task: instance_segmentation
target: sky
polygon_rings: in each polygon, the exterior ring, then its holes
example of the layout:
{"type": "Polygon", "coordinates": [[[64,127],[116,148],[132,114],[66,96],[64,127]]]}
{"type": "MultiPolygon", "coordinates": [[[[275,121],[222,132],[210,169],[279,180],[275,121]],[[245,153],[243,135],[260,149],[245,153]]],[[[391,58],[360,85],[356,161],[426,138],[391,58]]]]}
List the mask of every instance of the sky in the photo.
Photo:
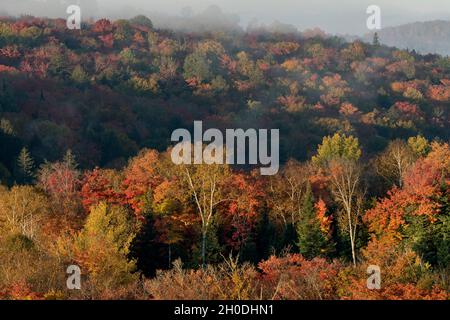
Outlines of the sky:
{"type": "Polygon", "coordinates": [[[250,22],[256,20],[261,23],[269,24],[275,21],[294,25],[301,30],[318,27],[331,34],[351,34],[360,35],[367,32],[366,23],[367,16],[366,9],[369,5],[378,5],[381,9],[382,27],[393,26],[411,22],[433,20],[450,20],[450,0],[96,0],[97,6],[94,0],[0,0],[0,13],[5,11],[10,14],[27,14],[52,17],[65,14],[58,9],[59,15],[54,12],[58,3],[80,4],[88,8],[94,17],[127,18],[136,13],[153,13],[157,12],[172,15],[181,15],[189,6],[194,13],[201,12],[211,5],[218,5],[225,14],[238,14],[241,27],[245,27],[250,22]]]}

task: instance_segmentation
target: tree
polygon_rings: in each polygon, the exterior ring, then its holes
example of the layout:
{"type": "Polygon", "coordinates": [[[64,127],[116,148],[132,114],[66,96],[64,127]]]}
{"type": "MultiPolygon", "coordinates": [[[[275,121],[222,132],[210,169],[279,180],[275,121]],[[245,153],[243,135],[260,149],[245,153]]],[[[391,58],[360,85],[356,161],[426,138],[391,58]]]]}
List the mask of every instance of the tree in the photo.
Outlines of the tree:
{"type": "Polygon", "coordinates": [[[76,170],[78,166],[78,164],[76,160],[76,158],[71,149],[68,149],[65,154],[63,158],[63,163],[69,168],[73,170],[76,170]]]}
{"type": "Polygon", "coordinates": [[[355,245],[358,225],[359,225],[362,212],[363,198],[363,192],[361,189],[361,169],[355,161],[344,159],[331,160],[328,167],[331,183],[332,192],[336,201],[339,203],[342,209],[338,218],[342,221],[343,227],[349,237],[350,241],[353,265],[356,266],[356,250],[355,245]]]}
{"type": "Polygon", "coordinates": [[[186,57],[184,64],[184,77],[188,82],[191,78],[201,83],[202,82],[211,80],[213,76],[212,71],[210,66],[211,62],[207,58],[205,54],[197,51],[186,57]]]}
{"type": "Polygon", "coordinates": [[[233,251],[236,250],[241,255],[244,248],[252,238],[256,225],[259,211],[262,206],[264,194],[261,181],[255,177],[249,174],[230,172],[227,183],[225,183],[226,188],[224,192],[230,200],[223,204],[221,210],[221,223],[222,227],[226,233],[225,237],[227,244],[233,251]]]}
{"type": "Polygon", "coordinates": [[[71,79],[77,84],[83,86],[89,82],[89,77],[87,73],[86,73],[81,65],[77,65],[73,70],[71,74],[71,79]]]}
{"type": "Polygon", "coordinates": [[[312,157],[312,162],[316,164],[325,164],[329,161],[333,159],[339,158],[356,161],[361,157],[361,151],[359,145],[358,139],[352,136],[347,136],[343,134],[336,133],[332,137],[330,136],[324,137],[321,146],[320,144],[317,151],[317,155],[312,157]]]}
{"type": "Polygon", "coordinates": [[[29,179],[33,177],[34,161],[26,147],[24,147],[20,152],[18,157],[17,160],[17,164],[19,171],[19,173],[20,181],[24,183],[25,182],[29,181],[29,179]]]}
{"type": "Polygon", "coordinates": [[[143,15],[139,15],[135,17],[131,19],[130,18],[130,23],[134,25],[137,25],[146,27],[150,29],[154,28],[153,27],[153,24],[151,20],[147,17],[143,15]]]}
{"type": "Polygon", "coordinates": [[[267,203],[271,209],[272,220],[283,227],[284,234],[283,245],[294,245],[296,236],[295,231],[296,226],[302,214],[302,208],[304,196],[312,170],[311,166],[306,164],[301,164],[294,160],[289,160],[283,167],[278,174],[269,178],[266,194],[267,203]]]}
{"type": "Polygon", "coordinates": [[[37,182],[38,187],[45,192],[51,198],[51,209],[54,215],[53,216],[62,230],[64,226],[71,228],[79,226],[82,222],[80,219],[82,211],[80,204],[80,196],[79,192],[81,187],[81,175],[80,171],[74,168],[75,164],[72,161],[68,162],[44,163],[40,168],[38,173],[37,182]]]}
{"type": "Polygon", "coordinates": [[[262,273],[262,291],[264,299],[311,300],[332,299],[336,299],[338,295],[337,290],[336,279],[338,274],[341,269],[341,265],[337,262],[328,262],[323,258],[316,258],[309,260],[298,254],[290,254],[281,257],[271,256],[267,261],[261,261],[258,266],[262,273]]]}
{"type": "Polygon", "coordinates": [[[206,245],[208,232],[218,212],[217,207],[221,204],[230,200],[224,191],[226,182],[230,172],[228,165],[212,164],[196,164],[192,165],[180,165],[178,173],[184,187],[188,192],[195,204],[196,210],[201,220],[201,240],[202,238],[201,248],[202,266],[206,267],[206,245]]]}
{"type": "Polygon", "coordinates": [[[375,32],[373,36],[373,39],[372,44],[377,47],[380,46],[379,36],[377,32],[375,32]]]}
{"type": "Polygon", "coordinates": [[[141,215],[150,210],[153,199],[153,192],[156,187],[163,182],[164,179],[160,172],[158,165],[161,161],[160,155],[157,151],[144,149],[139,154],[139,155],[131,159],[128,166],[124,171],[124,179],[123,183],[124,193],[127,201],[130,205],[137,215],[141,215]]]}
{"type": "Polygon", "coordinates": [[[135,281],[138,275],[135,271],[135,261],[128,258],[131,244],[136,235],[138,229],[138,225],[130,212],[123,207],[101,203],[96,206],[92,207],[82,230],[71,239],[61,238],[58,242],[58,247],[60,251],[66,258],[76,262],[89,274],[89,280],[94,284],[94,288],[98,291],[105,290],[113,290],[135,281]]]}
{"type": "Polygon", "coordinates": [[[376,165],[375,165],[377,173],[391,183],[396,184],[401,188],[403,184],[403,178],[404,174],[408,168],[414,161],[414,154],[408,144],[401,140],[395,140],[390,142],[387,148],[376,160],[376,165]]]}
{"type": "Polygon", "coordinates": [[[121,184],[122,178],[118,173],[113,170],[95,168],[93,171],[84,172],[83,183],[80,193],[82,198],[82,203],[86,211],[89,211],[91,207],[100,203],[103,202],[110,204],[122,204],[126,203],[121,184]]]}
{"type": "Polygon", "coordinates": [[[3,234],[21,234],[31,239],[35,239],[39,233],[40,229],[40,222],[48,212],[48,200],[46,196],[31,186],[15,186],[10,190],[0,190],[0,224],[3,234]]]}
{"type": "Polygon", "coordinates": [[[418,135],[414,137],[410,137],[408,140],[408,145],[412,150],[416,156],[417,157],[423,157],[427,155],[430,151],[431,150],[431,146],[428,140],[422,136],[418,135]]]}
{"type": "Polygon", "coordinates": [[[6,119],[2,118],[0,120],[0,132],[2,132],[7,135],[15,135],[14,128],[10,121],[6,119]]]}
{"type": "Polygon", "coordinates": [[[332,246],[329,242],[330,231],[329,226],[330,221],[323,213],[323,207],[324,203],[322,201],[319,208],[317,208],[314,203],[314,197],[311,190],[311,186],[309,184],[303,198],[303,203],[299,220],[297,224],[298,246],[301,254],[308,259],[311,259],[318,256],[325,256],[332,251],[332,246]],[[317,209],[321,209],[318,213],[317,209]]]}

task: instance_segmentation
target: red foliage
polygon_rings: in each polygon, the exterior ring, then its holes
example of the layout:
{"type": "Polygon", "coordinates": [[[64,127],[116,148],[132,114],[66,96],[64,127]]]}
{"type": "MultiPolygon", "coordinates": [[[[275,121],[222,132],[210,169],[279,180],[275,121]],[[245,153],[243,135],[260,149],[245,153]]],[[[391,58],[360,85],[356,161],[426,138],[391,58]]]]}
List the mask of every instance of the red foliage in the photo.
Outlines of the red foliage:
{"type": "Polygon", "coordinates": [[[315,258],[312,260],[307,260],[299,254],[290,254],[281,258],[273,256],[267,260],[259,263],[259,268],[262,272],[262,276],[263,287],[267,290],[275,290],[269,298],[276,299],[332,299],[336,298],[336,279],[341,266],[337,262],[329,263],[324,258],[315,258]]]}
{"type": "Polygon", "coordinates": [[[17,300],[41,300],[43,299],[43,295],[37,293],[32,291],[29,286],[29,285],[23,282],[19,282],[21,283],[14,283],[9,286],[6,290],[2,292],[0,290],[0,299],[17,300]]]}
{"type": "Polygon", "coordinates": [[[421,118],[423,117],[423,113],[420,108],[420,107],[415,104],[414,104],[407,102],[396,102],[394,106],[400,112],[407,117],[412,118],[421,118]]]}
{"type": "Polygon", "coordinates": [[[96,33],[108,33],[112,32],[113,28],[112,24],[111,23],[108,19],[99,19],[94,25],[92,31],[96,33]]]}
{"type": "Polygon", "coordinates": [[[163,179],[157,171],[157,164],[159,161],[159,155],[157,151],[153,150],[144,150],[140,155],[134,158],[126,169],[125,172],[125,178],[123,183],[124,193],[126,200],[137,214],[141,214],[142,213],[150,195],[149,192],[155,190],[155,188],[163,182],[163,179]]]}
{"type": "Polygon", "coordinates": [[[18,70],[16,68],[8,66],[2,65],[0,63],[0,73],[4,72],[13,73],[18,72],[18,70]]]}
{"type": "Polygon", "coordinates": [[[0,57],[6,58],[9,59],[16,59],[20,57],[21,55],[17,47],[18,46],[5,46],[4,48],[0,48],[0,57]]]}
{"type": "Polygon", "coordinates": [[[99,38],[102,42],[104,47],[108,48],[112,48],[114,45],[114,37],[112,33],[110,33],[108,34],[99,36],[99,38]]]}
{"type": "Polygon", "coordinates": [[[262,190],[261,183],[256,180],[241,173],[231,175],[227,184],[230,200],[224,203],[225,209],[223,213],[224,225],[227,227],[225,231],[231,234],[226,240],[233,249],[237,249],[245,243],[254,230],[257,220],[257,213],[262,204],[263,191],[262,190]]]}
{"type": "Polygon", "coordinates": [[[39,177],[39,185],[50,195],[55,198],[60,198],[58,199],[67,198],[71,198],[77,195],[81,184],[79,177],[79,172],[76,170],[71,168],[64,163],[53,163],[49,167],[42,170],[39,177]]]}
{"type": "Polygon", "coordinates": [[[433,144],[433,150],[426,158],[420,159],[405,173],[404,180],[404,185],[402,189],[394,188],[388,192],[388,196],[378,202],[375,207],[367,212],[364,218],[369,226],[369,230],[377,235],[389,232],[397,233],[400,227],[405,223],[404,219],[406,214],[421,215],[427,216],[431,221],[435,221],[435,215],[440,214],[440,204],[434,200],[441,195],[441,182],[448,181],[450,150],[448,144],[433,144]]]}
{"type": "Polygon", "coordinates": [[[102,170],[96,167],[94,170],[85,173],[83,181],[83,185],[81,189],[81,193],[82,201],[84,208],[89,212],[90,207],[99,203],[103,201],[108,203],[115,204],[120,204],[124,202],[124,198],[123,194],[115,190],[114,191],[113,183],[105,170],[102,170]]]}

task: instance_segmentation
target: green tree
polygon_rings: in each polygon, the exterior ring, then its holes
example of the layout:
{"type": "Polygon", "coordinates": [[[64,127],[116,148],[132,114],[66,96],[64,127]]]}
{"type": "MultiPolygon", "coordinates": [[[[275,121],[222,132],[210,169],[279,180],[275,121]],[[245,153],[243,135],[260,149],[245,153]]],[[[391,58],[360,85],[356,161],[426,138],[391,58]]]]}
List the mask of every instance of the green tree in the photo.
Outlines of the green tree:
{"type": "Polygon", "coordinates": [[[77,65],[72,72],[71,77],[71,79],[75,82],[80,85],[84,85],[88,83],[89,82],[89,78],[87,73],[84,70],[82,66],[78,65],[77,65]]]}
{"type": "Polygon", "coordinates": [[[344,159],[357,161],[360,157],[362,152],[360,148],[358,139],[352,136],[347,136],[343,134],[336,133],[332,137],[330,136],[324,137],[321,146],[320,144],[317,151],[317,155],[312,157],[312,162],[320,165],[325,164],[329,161],[335,159],[343,158],[344,159]]]}
{"type": "Polygon", "coordinates": [[[210,65],[210,61],[207,59],[206,55],[199,52],[194,52],[186,57],[184,65],[184,79],[196,78],[199,82],[205,81],[209,81],[213,76],[210,65]]]}
{"type": "Polygon", "coordinates": [[[375,32],[373,36],[373,40],[372,44],[375,46],[380,46],[379,36],[377,32],[375,32]]]}
{"type": "Polygon", "coordinates": [[[332,247],[321,229],[320,221],[317,216],[314,204],[314,197],[309,184],[308,184],[306,192],[304,196],[301,214],[297,226],[297,231],[299,252],[308,259],[310,259],[331,252],[332,247]]]}
{"type": "Polygon", "coordinates": [[[410,137],[408,140],[408,145],[412,150],[416,156],[420,157],[425,156],[431,151],[431,147],[430,143],[427,139],[420,135],[418,135],[414,137],[410,137]]]}
{"type": "Polygon", "coordinates": [[[151,29],[153,28],[153,24],[151,20],[147,17],[143,15],[139,15],[129,20],[131,24],[139,25],[147,27],[151,29]]]}
{"type": "Polygon", "coordinates": [[[130,247],[138,229],[137,224],[128,210],[121,206],[112,206],[105,203],[101,203],[91,209],[83,229],[75,238],[72,246],[60,243],[61,247],[65,248],[68,256],[73,259],[87,270],[90,276],[90,280],[98,290],[113,288],[133,282],[137,278],[136,269],[136,262],[129,259],[130,247]]]}

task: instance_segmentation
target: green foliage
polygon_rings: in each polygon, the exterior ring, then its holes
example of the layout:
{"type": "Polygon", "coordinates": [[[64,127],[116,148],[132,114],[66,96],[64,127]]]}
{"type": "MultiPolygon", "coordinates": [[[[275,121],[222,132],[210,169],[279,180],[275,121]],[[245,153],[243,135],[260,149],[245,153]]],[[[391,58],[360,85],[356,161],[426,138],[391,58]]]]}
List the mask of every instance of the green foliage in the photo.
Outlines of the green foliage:
{"type": "Polygon", "coordinates": [[[362,152],[359,146],[358,138],[351,136],[347,136],[343,134],[336,133],[332,136],[324,137],[321,146],[320,144],[317,151],[317,155],[312,157],[313,163],[319,164],[323,164],[331,160],[340,158],[357,161],[360,157],[362,152]]]}
{"type": "Polygon", "coordinates": [[[205,54],[198,52],[194,52],[186,57],[184,64],[184,79],[196,78],[199,82],[205,81],[209,81],[213,76],[210,65],[211,63],[207,58],[205,54]]]}
{"type": "Polygon", "coordinates": [[[135,17],[131,19],[130,18],[130,23],[147,27],[151,29],[153,28],[153,24],[151,20],[147,17],[143,15],[139,15],[135,17]]]}
{"type": "Polygon", "coordinates": [[[373,39],[372,44],[375,46],[380,46],[379,36],[377,32],[375,32],[373,36],[373,39]]]}
{"type": "Polygon", "coordinates": [[[332,252],[333,247],[329,242],[321,228],[320,222],[318,218],[314,204],[314,197],[312,193],[310,184],[308,184],[306,192],[303,199],[303,203],[299,220],[297,224],[297,233],[298,239],[297,244],[300,252],[305,258],[310,259],[320,256],[325,256],[331,252],[332,252]]]}
{"type": "Polygon", "coordinates": [[[133,52],[130,48],[126,48],[122,50],[119,55],[120,55],[122,61],[127,65],[132,65],[136,63],[137,61],[137,60],[133,52]]]}
{"type": "Polygon", "coordinates": [[[131,244],[136,235],[137,225],[129,211],[122,207],[118,206],[111,206],[105,203],[101,203],[91,209],[83,229],[79,235],[75,238],[74,248],[75,258],[88,268],[93,282],[100,287],[116,286],[134,281],[137,275],[133,273],[136,269],[135,261],[128,258],[131,244]]]}
{"type": "Polygon", "coordinates": [[[449,140],[447,121],[449,72],[449,59],[381,46],[376,33],[372,45],[358,41],[346,44],[338,38],[304,37],[262,31],[254,34],[218,32],[186,33],[154,29],[151,21],[143,15],[130,20],[104,21],[84,24],[81,32],[60,32],[60,20],[19,18],[0,23],[0,184],[32,183],[34,167],[43,163],[37,186],[0,187],[0,298],[84,298],[191,297],[269,298],[319,296],[315,290],[325,284],[335,298],[336,285],[366,292],[365,251],[394,266],[400,260],[398,268],[386,280],[406,288],[392,287],[369,297],[382,297],[387,290],[396,298],[437,297],[430,294],[438,276],[448,280],[449,249],[448,193],[447,152],[435,153],[436,144],[423,137],[436,137],[437,142],[449,140]],[[120,169],[141,149],[166,150],[170,143],[170,133],[177,128],[190,128],[195,118],[217,128],[280,128],[280,160],[307,160],[318,144],[317,153],[301,166],[291,166],[288,174],[269,181],[243,169],[235,180],[235,168],[193,166],[190,184],[185,171],[172,165],[167,152],[135,163],[132,168],[120,169]],[[206,263],[220,263],[232,249],[239,250],[239,259],[227,261],[229,268],[210,267],[200,270],[181,270],[181,265],[150,282],[151,288],[164,291],[146,291],[138,281],[142,274],[150,278],[179,258],[195,269],[202,265],[202,231],[205,235],[206,263]],[[384,225],[379,228],[387,239],[378,239],[369,225],[365,225],[368,207],[379,206],[374,199],[387,201],[374,217],[389,226],[401,224],[402,241],[392,236],[384,225]],[[69,264],[79,264],[83,274],[82,289],[79,293],[65,290],[65,268],[69,264]],[[354,235],[355,268],[345,260],[350,256],[348,216],[359,225],[354,235]],[[302,254],[270,259],[271,254],[291,249],[302,254]],[[338,257],[346,269],[338,274],[337,265],[324,258],[338,257]],[[368,165],[361,171],[356,162],[361,158],[363,145],[368,165]],[[403,220],[397,215],[408,211],[426,213],[403,220]],[[237,262],[262,263],[263,268],[238,266],[237,262]],[[430,183],[443,183],[442,188],[434,192],[430,183]],[[408,176],[417,164],[422,166],[415,176],[408,176]],[[331,271],[328,281],[323,281],[323,270],[331,271]],[[417,252],[401,261],[403,252],[417,252]],[[382,184],[381,176],[387,178],[390,184],[382,184]],[[207,295],[213,285],[215,295],[207,295]],[[33,158],[24,146],[32,148],[33,158]],[[103,166],[93,172],[85,169],[103,166]],[[393,183],[398,185],[387,194],[393,183]]]}
{"type": "Polygon", "coordinates": [[[89,75],[86,73],[81,65],[77,65],[72,72],[71,77],[72,80],[79,85],[83,85],[82,86],[88,83],[89,81],[89,75]]]}
{"type": "Polygon", "coordinates": [[[415,154],[416,156],[420,157],[425,156],[429,153],[431,149],[431,145],[427,139],[420,135],[414,137],[410,137],[408,140],[408,145],[412,150],[415,154]]]}

